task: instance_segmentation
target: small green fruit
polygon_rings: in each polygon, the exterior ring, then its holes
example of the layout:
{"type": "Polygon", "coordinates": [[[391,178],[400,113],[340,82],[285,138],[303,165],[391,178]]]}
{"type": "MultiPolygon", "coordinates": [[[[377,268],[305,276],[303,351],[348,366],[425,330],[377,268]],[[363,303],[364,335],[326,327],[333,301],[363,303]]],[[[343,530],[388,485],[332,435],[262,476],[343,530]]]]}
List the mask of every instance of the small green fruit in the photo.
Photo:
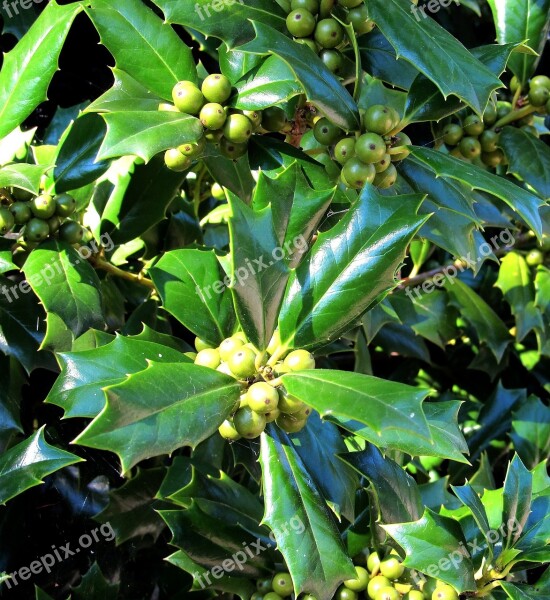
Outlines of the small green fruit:
{"type": "Polygon", "coordinates": [[[469,159],[475,158],[481,154],[481,147],[480,143],[477,138],[471,136],[467,136],[462,139],[459,145],[460,151],[463,156],[469,159]]]}
{"type": "Polygon", "coordinates": [[[548,88],[541,86],[537,87],[532,87],[529,92],[528,97],[529,101],[532,106],[539,107],[544,105],[550,98],[550,91],[548,88]]]}
{"type": "Polygon", "coordinates": [[[291,414],[298,413],[305,406],[303,402],[295,397],[288,394],[281,394],[280,399],[279,397],[278,407],[281,413],[287,414],[291,414]]]}
{"type": "Polygon", "coordinates": [[[256,355],[251,348],[241,347],[228,357],[227,363],[231,371],[239,378],[248,378],[253,376],[256,372],[255,362],[256,355]]]}
{"type": "Polygon", "coordinates": [[[367,590],[368,597],[375,600],[376,596],[379,591],[385,587],[391,586],[390,580],[385,577],[381,575],[377,575],[371,579],[368,585],[367,590]]]}
{"type": "Polygon", "coordinates": [[[196,85],[189,81],[179,81],[174,87],[172,91],[172,96],[174,104],[180,112],[192,115],[197,115],[204,103],[204,98],[202,93],[196,85]]]}
{"type": "Polygon", "coordinates": [[[211,192],[211,196],[217,200],[224,200],[226,199],[224,190],[222,186],[216,182],[212,184],[210,194],[211,192]]]}
{"type": "Polygon", "coordinates": [[[497,150],[497,145],[499,141],[500,134],[492,130],[484,130],[479,139],[481,146],[483,152],[493,152],[497,150]]]}
{"type": "Polygon", "coordinates": [[[398,173],[396,167],[392,164],[384,171],[376,173],[376,175],[373,181],[373,185],[380,189],[387,189],[394,185],[397,179],[398,173]]]}
{"type": "Polygon", "coordinates": [[[540,250],[534,249],[527,254],[525,259],[528,265],[532,267],[540,265],[544,263],[544,255],[540,250]]]}
{"type": "Polygon", "coordinates": [[[372,183],[376,175],[376,170],[373,164],[365,164],[357,158],[353,157],[344,164],[342,171],[342,175],[349,186],[355,189],[360,189],[364,187],[366,183],[372,183]]]}
{"type": "Polygon", "coordinates": [[[54,196],[56,206],[55,208],[55,212],[58,216],[66,218],[70,216],[75,212],[76,208],[76,201],[74,197],[65,193],[54,196]]]}
{"type": "Polygon", "coordinates": [[[195,347],[197,351],[198,352],[202,350],[212,348],[213,346],[209,343],[203,340],[196,336],[195,341],[195,347]]]}
{"type": "Polygon", "coordinates": [[[0,234],[4,235],[10,231],[14,227],[15,221],[14,216],[10,210],[4,207],[0,207],[0,234]]]}
{"type": "Polygon", "coordinates": [[[313,15],[317,14],[319,10],[319,0],[291,0],[291,10],[305,9],[313,15]]]}
{"type": "Polygon", "coordinates": [[[351,158],[355,155],[355,146],[356,142],[355,138],[350,137],[348,138],[344,138],[338,141],[334,148],[334,157],[336,161],[343,165],[351,158]]]}
{"type": "Polygon", "coordinates": [[[25,227],[24,232],[24,239],[29,242],[40,242],[44,240],[48,237],[49,233],[49,228],[48,224],[45,220],[37,218],[33,218],[28,221],[25,227]]]}
{"type": "Polygon", "coordinates": [[[445,126],[442,132],[443,140],[446,144],[454,146],[459,143],[463,136],[463,130],[460,125],[451,123],[445,126]]]}
{"type": "Polygon", "coordinates": [[[483,120],[486,126],[491,126],[496,122],[497,118],[497,109],[495,104],[491,101],[487,106],[483,115],[483,120]]]}
{"type": "Polygon", "coordinates": [[[198,142],[188,142],[181,145],[177,148],[185,157],[193,158],[199,155],[204,151],[206,144],[206,140],[203,135],[198,142]]]}
{"type": "Polygon", "coordinates": [[[464,119],[463,124],[463,128],[466,134],[472,136],[479,136],[484,130],[484,124],[482,120],[476,115],[469,115],[464,119]]]}
{"type": "Polygon", "coordinates": [[[246,154],[249,146],[245,143],[236,143],[226,139],[225,137],[222,137],[220,141],[220,150],[223,155],[233,160],[236,160],[246,154]]]}
{"type": "Polygon", "coordinates": [[[399,592],[395,588],[391,586],[387,586],[382,588],[378,591],[376,595],[375,600],[400,600],[401,596],[399,592]]]}
{"type": "Polygon", "coordinates": [[[298,419],[293,415],[281,413],[276,420],[277,425],[287,433],[296,433],[302,430],[305,426],[307,422],[307,419],[298,419]]]}
{"type": "Polygon", "coordinates": [[[358,600],[358,594],[354,591],[344,586],[340,586],[342,587],[338,588],[334,596],[334,600],[358,600]]]}
{"type": "Polygon", "coordinates": [[[65,242],[69,244],[74,244],[79,243],[82,239],[84,231],[81,225],[75,221],[67,220],[59,228],[58,235],[60,240],[65,242]]]}
{"type": "Polygon", "coordinates": [[[205,99],[209,102],[222,104],[228,100],[231,94],[231,83],[228,78],[221,74],[211,74],[205,78],[201,87],[201,91],[205,99]]]}
{"type": "Polygon", "coordinates": [[[265,594],[273,590],[271,582],[272,582],[272,578],[261,578],[263,579],[258,579],[256,582],[256,587],[257,589],[260,593],[265,594]]]}
{"type": "Polygon", "coordinates": [[[200,111],[199,118],[204,127],[209,130],[219,130],[224,126],[227,116],[225,111],[222,105],[218,103],[206,103],[200,111]]]}
{"type": "Polygon", "coordinates": [[[386,153],[386,145],[384,139],[379,135],[375,133],[365,133],[358,138],[355,147],[355,154],[361,161],[367,164],[380,162],[386,153]]]}
{"type": "Polygon", "coordinates": [[[269,132],[277,132],[281,130],[285,126],[287,121],[285,113],[281,108],[275,107],[268,107],[262,111],[262,122],[261,124],[264,129],[269,132]]]}
{"type": "Polygon", "coordinates": [[[340,24],[334,18],[327,18],[319,21],[316,26],[314,36],[317,43],[324,48],[335,48],[343,41],[344,35],[344,30],[340,24]]]}
{"type": "Polygon", "coordinates": [[[312,13],[305,9],[301,8],[291,11],[286,19],[287,30],[290,32],[292,36],[299,38],[307,37],[312,34],[315,29],[315,18],[312,13]]]}
{"type": "Polygon", "coordinates": [[[247,439],[252,439],[257,437],[264,431],[266,422],[265,416],[254,411],[249,407],[245,406],[236,412],[233,418],[234,427],[241,436],[247,439]]]}
{"type": "Polygon", "coordinates": [[[395,557],[390,557],[380,562],[380,570],[381,574],[391,580],[399,579],[403,575],[405,568],[399,559],[395,557]]]}
{"type": "Polygon", "coordinates": [[[258,382],[251,385],[247,392],[247,398],[248,406],[253,410],[261,414],[269,413],[276,409],[279,401],[279,395],[277,390],[272,386],[265,382],[258,382]]]}
{"type": "Polygon", "coordinates": [[[167,167],[171,170],[177,172],[182,172],[186,170],[191,164],[191,160],[189,157],[185,156],[176,148],[173,148],[166,151],[164,155],[164,160],[167,167]]]}
{"type": "Polygon", "coordinates": [[[286,597],[291,595],[293,591],[293,584],[292,579],[289,573],[282,572],[275,575],[272,582],[273,591],[277,593],[282,597],[286,597]]]}
{"type": "Polygon", "coordinates": [[[282,596],[274,592],[268,592],[263,598],[263,600],[283,600],[282,596]]]}
{"type": "Polygon", "coordinates": [[[338,140],[342,133],[341,129],[339,128],[326,118],[323,117],[317,121],[313,129],[313,133],[316,140],[320,143],[327,146],[333,144],[338,140]]]}
{"type": "Polygon", "coordinates": [[[367,561],[367,568],[371,574],[374,570],[375,570],[379,569],[381,561],[377,552],[373,552],[369,554],[367,561]]]}
{"type": "MultiPolygon", "coordinates": [[[[24,202],[14,202],[9,209],[12,215],[15,223],[21,225],[25,223],[32,218],[32,212],[28,204],[24,202]]],[[[0,221],[0,234],[2,231],[2,226],[0,221]]]]}
{"type": "Polygon", "coordinates": [[[342,65],[343,60],[343,56],[338,50],[332,49],[323,49],[319,56],[327,68],[333,73],[338,73],[342,65]]]}
{"type": "Polygon", "coordinates": [[[385,135],[389,133],[393,127],[393,123],[394,121],[392,112],[388,106],[380,105],[373,105],[367,109],[364,115],[364,124],[367,131],[376,133],[380,135],[385,135]]]}
{"type": "Polygon", "coordinates": [[[247,142],[252,134],[253,127],[251,121],[245,116],[241,114],[231,114],[226,120],[223,130],[225,138],[231,142],[241,144],[247,142]]]}
{"type": "Polygon", "coordinates": [[[50,234],[52,234],[56,233],[59,229],[61,225],[61,221],[59,216],[55,215],[54,216],[47,220],[48,226],[49,226],[50,234]]]}
{"type": "Polygon", "coordinates": [[[213,348],[208,348],[199,351],[195,360],[195,364],[200,366],[204,366],[212,369],[216,369],[220,364],[220,355],[218,350],[213,348]]]}
{"type": "Polygon", "coordinates": [[[445,585],[437,586],[432,595],[432,600],[459,600],[459,597],[454,588],[449,585],[445,585]]]}
{"type": "Polygon", "coordinates": [[[315,369],[315,360],[312,354],[306,350],[300,349],[292,351],[285,359],[284,364],[292,371],[298,371],[310,369],[315,369]]]}
{"type": "Polygon", "coordinates": [[[225,420],[219,428],[218,430],[221,436],[226,439],[233,441],[239,440],[242,437],[236,429],[231,421],[225,420]]]}
{"type": "Polygon", "coordinates": [[[43,219],[47,219],[51,217],[55,214],[56,208],[56,203],[54,197],[48,194],[43,194],[38,196],[31,201],[30,205],[32,212],[35,217],[43,219]]]}
{"type": "Polygon", "coordinates": [[[253,126],[253,129],[257,129],[261,124],[262,120],[262,113],[261,111],[249,110],[244,110],[243,115],[248,118],[251,122],[253,126]]]}
{"type": "Polygon", "coordinates": [[[344,586],[354,591],[359,592],[367,589],[369,580],[369,576],[368,571],[364,568],[360,566],[355,566],[356,576],[355,578],[344,581],[344,586]]]}
{"type": "Polygon", "coordinates": [[[221,360],[227,361],[230,356],[239,348],[244,345],[244,341],[237,337],[232,336],[223,340],[218,349],[220,354],[221,360]]]}

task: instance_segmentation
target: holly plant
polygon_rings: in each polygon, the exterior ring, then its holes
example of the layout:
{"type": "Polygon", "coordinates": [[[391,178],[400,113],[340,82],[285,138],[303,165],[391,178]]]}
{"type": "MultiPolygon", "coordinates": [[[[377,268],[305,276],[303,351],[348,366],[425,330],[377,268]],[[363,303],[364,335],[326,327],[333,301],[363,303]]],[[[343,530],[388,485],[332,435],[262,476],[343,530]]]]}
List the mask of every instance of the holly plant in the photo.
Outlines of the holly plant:
{"type": "Polygon", "coordinates": [[[550,404],[550,79],[544,72],[550,0],[429,0],[133,0],[30,3],[22,0],[2,5],[0,95],[0,594],[1,598],[169,600],[213,598],[252,600],[381,600],[550,599],[550,404]]]}

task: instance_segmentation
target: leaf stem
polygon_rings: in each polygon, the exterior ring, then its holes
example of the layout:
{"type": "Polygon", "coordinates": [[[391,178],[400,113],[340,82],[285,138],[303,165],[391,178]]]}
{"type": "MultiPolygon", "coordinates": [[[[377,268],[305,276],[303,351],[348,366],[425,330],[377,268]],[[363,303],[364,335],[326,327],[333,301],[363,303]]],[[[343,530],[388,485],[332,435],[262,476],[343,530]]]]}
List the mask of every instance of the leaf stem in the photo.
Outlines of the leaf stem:
{"type": "Polygon", "coordinates": [[[537,107],[531,105],[527,105],[517,110],[513,110],[495,123],[492,129],[496,129],[529,115],[537,111],[537,107]]]}
{"type": "Polygon", "coordinates": [[[92,255],[89,260],[93,267],[99,269],[103,270],[112,275],[129,281],[143,285],[153,290],[156,289],[152,281],[144,276],[141,272],[137,274],[122,270],[106,260],[99,255],[92,255]]]}

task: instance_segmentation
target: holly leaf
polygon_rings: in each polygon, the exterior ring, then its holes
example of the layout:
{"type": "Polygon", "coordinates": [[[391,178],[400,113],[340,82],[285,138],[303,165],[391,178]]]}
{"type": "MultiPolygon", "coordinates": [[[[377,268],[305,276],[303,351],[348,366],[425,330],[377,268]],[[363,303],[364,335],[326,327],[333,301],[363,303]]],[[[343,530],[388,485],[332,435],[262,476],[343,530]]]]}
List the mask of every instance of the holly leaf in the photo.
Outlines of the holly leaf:
{"type": "Polygon", "coordinates": [[[329,600],[340,583],[345,579],[354,577],[354,567],[346,553],[337,527],[324,499],[286,434],[277,427],[269,424],[261,437],[260,459],[266,511],[263,520],[272,530],[279,550],[282,554],[292,578],[296,595],[302,592],[312,593],[320,600],[329,600]],[[304,560],[307,556],[307,566],[304,570],[304,560]]]}
{"type": "Polygon", "coordinates": [[[240,395],[240,385],[233,378],[211,369],[191,364],[150,362],[148,368],[128,377],[125,381],[106,388],[107,403],[101,412],[73,443],[114,452],[120,457],[123,473],[142,460],[162,454],[169,454],[178,448],[188,445],[194,447],[214,433],[231,412],[240,395]],[[132,444],[127,443],[132,438],[132,444]]]}
{"type": "Polygon", "coordinates": [[[31,436],[2,454],[0,458],[0,504],[4,504],[9,500],[30,488],[43,483],[43,478],[65,467],[83,461],[80,457],[55,447],[47,443],[44,436],[44,425],[31,436]]]}
{"type": "Polygon", "coordinates": [[[61,367],[61,372],[46,398],[46,403],[57,405],[64,409],[66,418],[82,417],[95,418],[105,405],[104,388],[124,381],[127,376],[146,369],[149,361],[162,362],[192,362],[179,351],[164,345],[125,336],[118,336],[111,342],[96,348],[75,352],[58,353],[57,357],[61,367]]]}
{"type": "Polygon", "coordinates": [[[79,3],[61,6],[53,1],[48,4],[27,32],[10,52],[4,55],[0,78],[0,138],[6,136],[26,119],[40,103],[47,99],[47,89],[58,67],[58,60],[67,35],[74,19],[83,7],[79,3]]]}
{"type": "Polygon", "coordinates": [[[525,464],[532,468],[536,466],[541,461],[550,455],[550,409],[538,398],[531,396],[527,400],[513,415],[512,424],[512,431],[509,436],[513,439],[514,449],[525,464]]]}
{"type": "Polygon", "coordinates": [[[120,585],[119,583],[112,583],[106,579],[98,565],[95,561],[83,577],[78,587],[72,588],[71,600],[116,600],[120,585]]]}
{"type": "Polygon", "coordinates": [[[11,186],[23,189],[37,195],[40,193],[40,182],[43,175],[51,169],[54,165],[35,165],[23,163],[8,164],[0,169],[0,188],[11,187],[11,186]]]}
{"type": "Polygon", "coordinates": [[[397,542],[405,551],[406,556],[403,563],[407,568],[415,569],[441,580],[453,586],[459,593],[476,590],[476,584],[474,578],[474,566],[467,551],[465,541],[459,524],[453,519],[439,515],[426,507],[421,518],[413,522],[397,524],[389,524],[382,526],[397,542]]]}
{"type": "Polygon", "coordinates": [[[503,491],[503,522],[509,525],[504,548],[507,550],[514,547],[514,544],[522,535],[524,527],[531,512],[532,490],[532,475],[529,470],[525,467],[517,453],[509,465],[504,484],[503,491]],[[511,531],[510,523],[514,524],[516,531],[511,531]]]}
{"type": "Polygon", "coordinates": [[[232,334],[234,326],[234,314],[231,296],[224,283],[225,277],[214,251],[205,251],[193,249],[181,249],[166,253],[150,271],[150,275],[163,301],[163,307],[198,337],[216,346],[232,334]]]}

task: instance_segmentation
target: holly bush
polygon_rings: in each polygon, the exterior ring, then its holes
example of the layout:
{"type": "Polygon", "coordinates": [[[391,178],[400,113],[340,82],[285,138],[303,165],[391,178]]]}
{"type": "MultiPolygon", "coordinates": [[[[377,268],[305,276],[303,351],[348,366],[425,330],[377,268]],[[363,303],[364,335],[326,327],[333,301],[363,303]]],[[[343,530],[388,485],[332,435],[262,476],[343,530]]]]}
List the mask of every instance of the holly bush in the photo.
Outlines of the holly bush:
{"type": "Polygon", "coordinates": [[[547,465],[550,448],[550,178],[549,124],[550,82],[542,66],[550,19],[550,0],[432,0],[426,4],[401,0],[99,0],[34,6],[22,1],[2,5],[4,53],[0,77],[0,596],[43,599],[164,599],[203,598],[355,600],[550,599],[550,482],[547,465]]]}

